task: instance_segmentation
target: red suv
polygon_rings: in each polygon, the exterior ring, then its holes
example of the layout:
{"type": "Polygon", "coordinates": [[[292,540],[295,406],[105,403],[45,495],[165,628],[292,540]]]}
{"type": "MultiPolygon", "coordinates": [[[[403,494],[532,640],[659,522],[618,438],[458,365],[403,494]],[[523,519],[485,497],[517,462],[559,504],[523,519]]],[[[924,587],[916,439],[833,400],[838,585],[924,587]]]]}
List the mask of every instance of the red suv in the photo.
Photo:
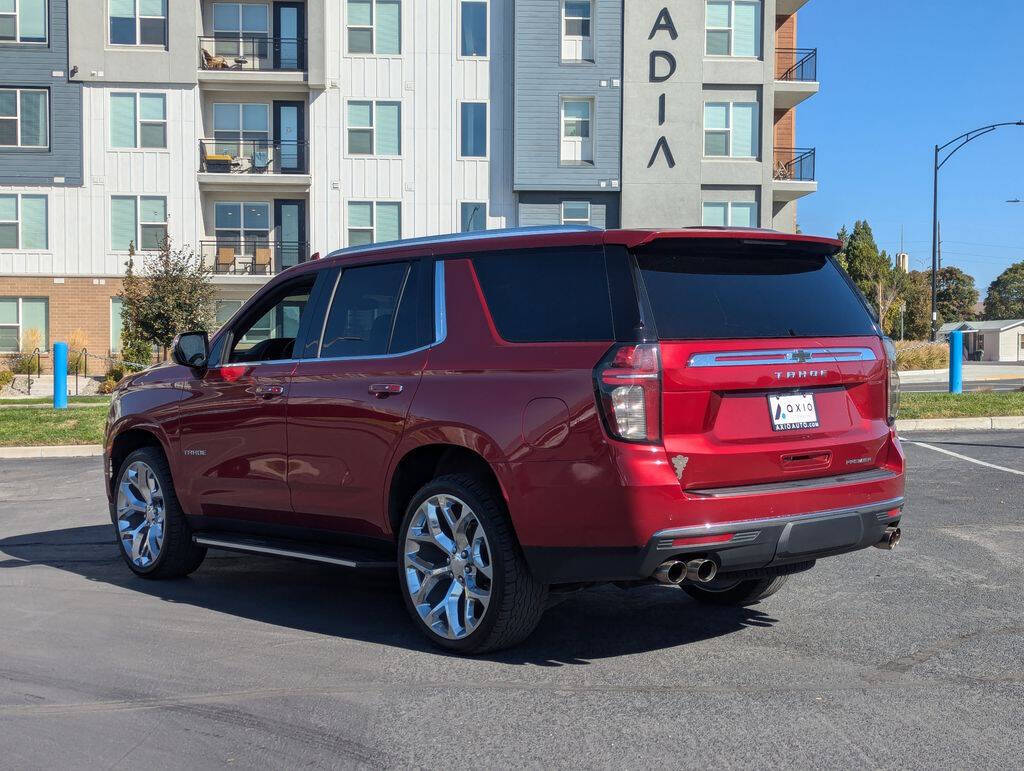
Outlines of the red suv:
{"type": "Polygon", "coordinates": [[[127,378],[116,392],[109,415],[105,459],[111,514],[128,567],[144,578],[177,578],[198,569],[209,547],[281,556],[358,568],[397,569],[404,601],[416,626],[435,644],[467,653],[498,649],[526,638],[554,596],[598,582],[676,584],[702,603],[749,604],[767,596],[820,558],[897,542],[904,497],[904,458],[894,427],[899,385],[891,348],[861,295],[832,257],[841,245],[833,240],[754,230],[605,231],[589,228],[544,228],[421,239],[353,248],[287,270],[268,283],[208,341],[205,333],[183,334],[175,342],[172,361],[127,378]]]}

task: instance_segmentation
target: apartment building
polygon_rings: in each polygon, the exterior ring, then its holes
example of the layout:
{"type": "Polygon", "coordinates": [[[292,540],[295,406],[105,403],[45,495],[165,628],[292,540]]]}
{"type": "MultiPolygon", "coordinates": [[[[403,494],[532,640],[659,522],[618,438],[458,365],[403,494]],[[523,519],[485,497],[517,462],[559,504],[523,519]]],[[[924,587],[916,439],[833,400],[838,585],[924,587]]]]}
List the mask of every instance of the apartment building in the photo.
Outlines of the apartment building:
{"type": "Polygon", "coordinates": [[[795,150],[795,106],[817,90],[816,53],[796,48],[796,0],[421,0],[0,0],[0,354],[20,350],[27,329],[37,329],[44,343],[83,334],[91,353],[117,353],[120,333],[119,291],[129,251],[153,252],[164,239],[199,252],[214,273],[220,318],[226,318],[271,275],[323,252],[350,245],[464,230],[561,223],[607,226],[759,225],[794,230],[796,199],[814,191],[814,151],[795,150]]]}

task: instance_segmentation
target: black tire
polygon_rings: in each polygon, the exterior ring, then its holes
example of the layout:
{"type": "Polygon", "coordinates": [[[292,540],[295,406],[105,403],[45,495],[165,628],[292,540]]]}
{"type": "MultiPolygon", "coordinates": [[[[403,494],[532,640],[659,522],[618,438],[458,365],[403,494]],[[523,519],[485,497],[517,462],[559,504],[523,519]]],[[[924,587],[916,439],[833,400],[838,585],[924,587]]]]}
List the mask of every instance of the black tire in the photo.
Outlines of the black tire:
{"type": "Polygon", "coordinates": [[[192,538],[192,532],[176,496],[168,463],[162,451],[154,447],[144,447],[129,454],[118,469],[114,491],[114,500],[111,510],[118,550],[128,566],[136,575],[149,579],[170,579],[183,577],[195,571],[202,563],[206,555],[206,548],[195,544],[192,538]],[[160,486],[164,504],[164,523],[162,544],[157,557],[145,567],[135,564],[123,545],[118,527],[117,512],[117,499],[118,489],[127,470],[133,464],[141,461],[150,467],[160,486]]]}
{"type": "Polygon", "coordinates": [[[438,477],[420,489],[408,506],[398,536],[398,570],[400,590],[414,624],[431,642],[440,647],[466,654],[478,654],[510,647],[522,641],[532,633],[544,612],[547,598],[547,587],[532,576],[518,543],[501,496],[489,483],[472,474],[452,474],[438,477]],[[451,639],[438,634],[427,625],[416,610],[407,581],[404,563],[406,538],[418,508],[429,497],[445,494],[460,498],[476,515],[490,545],[492,574],[489,604],[477,628],[461,639],[451,639]]]}
{"type": "Polygon", "coordinates": [[[734,584],[727,579],[723,579],[721,588],[715,588],[715,580],[706,585],[684,584],[682,587],[686,593],[699,602],[708,604],[732,606],[746,606],[755,604],[777,592],[788,580],[789,574],[759,579],[742,580],[734,584]]]}

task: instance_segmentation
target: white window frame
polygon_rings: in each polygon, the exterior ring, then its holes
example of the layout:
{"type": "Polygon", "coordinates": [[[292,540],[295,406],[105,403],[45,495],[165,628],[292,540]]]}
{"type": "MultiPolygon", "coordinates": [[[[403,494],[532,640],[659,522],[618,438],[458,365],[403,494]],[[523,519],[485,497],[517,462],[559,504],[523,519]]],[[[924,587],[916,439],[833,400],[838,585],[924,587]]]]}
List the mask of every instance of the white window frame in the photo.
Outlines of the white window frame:
{"type": "Polygon", "coordinates": [[[458,203],[459,232],[482,232],[488,230],[488,202],[479,200],[463,200],[458,203]],[[482,207],[483,211],[484,226],[482,230],[467,231],[463,230],[463,209],[467,206],[478,206],[482,207]]]}
{"type": "Polygon", "coordinates": [[[596,99],[591,96],[565,95],[560,97],[559,104],[559,164],[565,166],[590,166],[594,164],[595,147],[596,143],[594,133],[594,120],[596,109],[596,99]],[[589,141],[591,145],[591,158],[578,161],[562,158],[562,142],[579,140],[581,144],[585,141],[589,141]],[[566,117],[566,103],[586,103],[588,107],[588,117],[584,119],[566,117]],[[588,129],[587,136],[570,136],[566,134],[566,127],[569,122],[576,123],[586,122],[588,129]]]}
{"type": "Polygon", "coordinates": [[[219,149],[221,143],[229,145],[237,143],[238,153],[232,151],[231,155],[238,155],[251,158],[257,149],[255,145],[246,152],[244,143],[249,142],[266,141],[265,151],[272,153],[274,147],[272,106],[265,102],[215,102],[210,116],[213,130],[213,144],[215,149],[219,149]],[[216,122],[217,106],[224,107],[237,107],[239,129],[236,138],[224,139],[217,137],[218,130],[224,133],[230,131],[234,133],[235,129],[217,129],[216,122]],[[244,110],[245,106],[260,106],[265,108],[267,119],[266,123],[267,127],[266,131],[247,130],[244,125],[244,110]],[[247,139],[245,134],[266,134],[262,140],[247,139]]]}
{"type": "Polygon", "coordinates": [[[489,160],[490,156],[491,145],[490,140],[490,130],[491,126],[490,115],[490,100],[464,99],[466,100],[458,100],[456,105],[457,109],[456,118],[458,125],[457,135],[456,139],[457,143],[456,151],[458,160],[477,161],[489,160]],[[481,156],[472,155],[466,156],[462,154],[462,136],[463,132],[462,109],[462,104],[483,104],[485,107],[485,153],[481,156]]]}
{"type": "Polygon", "coordinates": [[[49,349],[50,335],[49,298],[44,296],[37,296],[27,295],[25,296],[0,296],[0,299],[10,300],[14,298],[17,302],[17,322],[13,324],[7,323],[0,323],[0,327],[8,329],[12,328],[17,330],[17,339],[18,347],[16,351],[0,351],[0,354],[5,354],[20,353],[21,349],[24,331],[23,327],[24,321],[23,302],[26,300],[45,300],[47,308],[45,338],[43,345],[40,348],[40,354],[49,354],[49,349]]]}
{"type": "Polygon", "coordinates": [[[110,150],[116,152],[137,150],[142,151],[167,151],[169,135],[168,126],[168,100],[165,92],[157,91],[123,91],[118,90],[110,92],[107,101],[107,120],[112,122],[112,112],[113,96],[134,96],[135,106],[134,144],[130,147],[115,147],[111,139],[111,132],[108,126],[107,135],[107,140],[110,150]],[[163,121],[141,118],[141,95],[162,97],[164,104],[164,117],[163,121]],[[153,125],[162,124],[164,128],[164,145],[160,147],[141,147],[142,124],[153,125]]]}
{"type": "Polygon", "coordinates": [[[27,45],[46,46],[49,42],[49,0],[43,0],[44,17],[46,20],[46,31],[44,40],[40,41],[37,40],[21,41],[19,5],[25,0],[14,0],[14,11],[0,13],[0,16],[13,16],[14,22],[14,38],[9,40],[0,40],[0,45],[27,45]]]}
{"type": "Polygon", "coordinates": [[[762,57],[764,32],[764,10],[762,0],[705,0],[705,32],[704,36],[705,46],[704,52],[705,56],[718,59],[735,58],[750,60],[758,60],[762,57]],[[736,17],[735,10],[736,5],[752,5],[757,7],[757,16],[759,20],[759,35],[755,43],[755,51],[753,56],[737,56],[734,52],[735,21],[736,17]],[[729,27],[709,27],[707,10],[710,2],[729,3],[729,27]],[[729,42],[727,54],[715,54],[709,53],[707,48],[708,32],[727,32],[729,42]]]}
{"type": "MultiPolygon", "coordinates": [[[[253,36],[264,35],[266,39],[262,41],[256,36],[254,46],[261,42],[268,47],[272,41],[274,32],[272,8],[269,3],[255,3],[233,2],[227,1],[223,2],[218,2],[211,5],[231,5],[238,6],[237,29],[217,29],[216,24],[216,14],[211,8],[215,54],[217,42],[226,42],[239,45],[238,50],[233,56],[246,56],[244,45],[247,34],[251,40],[253,36]],[[246,32],[242,30],[242,9],[243,5],[258,5],[266,9],[266,31],[252,32],[246,32]],[[232,34],[236,37],[226,37],[232,34]]],[[[253,55],[258,59],[270,58],[263,51],[254,47],[253,55]]],[[[265,48],[266,53],[271,49],[265,48]]],[[[229,53],[224,55],[233,55],[229,53]]]]}
{"type": "MultiPolygon", "coordinates": [[[[594,47],[594,25],[595,5],[594,0],[560,0],[560,41],[570,40],[580,41],[581,47],[584,41],[590,40],[592,54],[590,58],[583,57],[577,58],[566,58],[561,55],[561,62],[591,64],[595,62],[596,54],[594,47]],[[581,19],[586,18],[590,24],[590,34],[585,36],[581,35],[569,35],[566,31],[567,21],[571,19],[581,19]],[[566,9],[568,2],[587,2],[590,8],[590,15],[586,17],[568,16],[566,9]]],[[[562,51],[564,52],[564,45],[562,51]]]]}
{"type": "Polygon", "coordinates": [[[382,0],[371,0],[371,22],[369,26],[360,24],[351,24],[348,20],[348,4],[346,0],[344,4],[346,18],[345,31],[345,55],[353,57],[399,58],[403,55],[402,36],[403,29],[402,16],[402,0],[385,0],[389,2],[395,2],[399,7],[399,53],[378,53],[377,34],[377,4],[382,0]],[[371,31],[372,51],[368,52],[354,52],[350,50],[348,31],[354,29],[371,31]]]}
{"type": "Polygon", "coordinates": [[[135,237],[134,241],[136,254],[154,253],[158,250],[143,249],[141,235],[143,225],[163,225],[165,229],[165,237],[169,236],[170,209],[168,195],[156,195],[142,194],[138,195],[124,194],[110,194],[111,204],[107,219],[108,223],[108,232],[110,240],[111,251],[118,254],[128,254],[128,249],[117,249],[113,244],[113,224],[112,220],[113,210],[112,203],[114,199],[135,199],[135,214],[136,218],[135,229],[135,237]],[[165,219],[164,223],[152,222],[143,222],[141,218],[141,201],[144,198],[164,199],[165,219]]]}
{"type": "Polygon", "coordinates": [[[158,16],[140,15],[139,10],[139,1],[135,0],[134,7],[135,31],[136,43],[115,43],[110,40],[110,22],[111,18],[109,3],[107,3],[106,14],[106,28],[107,42],[109,46],[126,48],[139,47],[158,50],[168,50],[170,33],[169,26],[169,17],[172,0],[167,0],[167,11],[165,16],[158,16]],[[141,43],[141,19],[162,19],[164,23],[164,44],[141,43]]]}
{"type": "Polygon", "coordinates": [[[490,58],[491,48],[490,32],[491,22],[491,0],[458,0],[457,14],[458,13],[456,46],[457,48],[457,59],[464,60],[482,60],[490,58]],[[486,9],[485,33],[486,49],[486,54],[480,55],[462,54],[462,8],[464,3],[477,3],[485,5],[486,9]]]}
{"type": "Polygon", "coordinates": [[[254,201],[218,200],[214,203],[214,236],[219,245],[221,240],[220,231],[237,231],[239,236],[235,239],[225,239],[225,243],[230,241],[238,247],[240,255],[246,256],[245,247],[251,243],[254,248],[258,245],[269,246],[273,241],[272,236],[275,227],[273,218],[274,208],[272,201],[254,201]],[[246,228],[244,223],[245,207],[254,205],[266,206],[268,211],[266,235],[264,240],[257,239],[250,241],[246,239],[246,231],[257,232],[256,228],[246,228]],[[230,205],[239,207],[240,222],[237,228],[217,228],[216,211],[218,205],[230,205]]]}
{"type": "Polygon", "coordinates": [[[583,200],[563,200],[560,205],[560,222],[564,225],[590,225],[592,220],[592,202],[583,200]],[[567,218],[565,210],[566,204],[586,205],[587,211],[587,216],[586,220],[578,218],[567,218]]]}
{"type": "Polygon", "coordinates": [[[403,144],[402,130],[404,108],[401,100],[388,99],[356,98],[347,100],[345,107],[345,156],[351,158],[397,158],[402,156],[403,144]],[[377,105],[394,105],[398,107],[399,114],[398,121],[398,153],[383,154],[379,153],[376,140],[377,126],[377,105]],[[351,126],[349,107],[354,103],[370,105],[370,125],[359,127],[351,126]],[[350,135],[352,131],[369,132],[371,143],[371,153],[354,153],[351,149],[350,135]]]}
{"type": "Polygon", "coordinates": [[[14,196],[16,200],[15,220],[0,220],[0,224],[16,224],[18,233],[18,244],[14,247],[0,247],[0,251],[24,251],[46,253],[50,251],[49,236],[49,195],[44,193],[24,193],[0,191],[0,196],[14,196]],[[43,197],[46,201],[46,214],[47,220],[45,224],[46,248],[29,248],[24,246],[24,228],[22,222],[22,200],[23,196],[36,197],[43,197]]]}
{"type": "Polygon", "coordinates": [[[386,199],[379,200],[358,198],[345,201],[344,213],[345,219],[345,234],[346,246],[352,246],[350,239],[350,231],[355,230],[362,232],[370,232],[372,241],[368,245],[377,244],[377,207],[382,204],[398,206],[399,220],[399,227],[398,238],[402,239],[403,223],[402,200],[386,199]],[[371,204],[371,226],[368,228],[364,226],[352,226],[349,220],[349,204],[371,204]]]}
{"type": "Polygon", "coordinates": [[[761,106],[760,102],[736,101],[704,101],[703,120],[702,154],[705,159],[722,159],[755,160],[759,157],[761,144],[761,106]],[[734,129],[733,110],[736,105],[747,106],[754,106],[757,119],[757,124],[754,132],[753,155],[747,156],[733,155],[733,135],[734,129]],[[707,106],[718,106],[727,106],[727,128],[707,128],[707,106]],[[727,139],[726,153],[722,155],[708,155],[706,139],[709,133],[716,134],[725,134],[727,139]]]}
{"type": "Polygon", "coordinates": [[[707,227],[713,227],[704,222],[703,215],[703,210],[705,205],[726,206],[726,220],[725,227],[733,227],[733,206],[754,207],[754,223],[751,227],[759,227],[760,217],[760,207],[757,201],[733,201],[703,200],[701,204],[702,210],[702,226],[707,227]]]}
{"type": "Polygon", "coordinates": [[[4,116],[1,120],[14,120],[16,128],[16,143],[12,145],[0,145],[0,148],[12,148],[20,150],[46,150],[50,148],[50,113],[51,109],[49,89],[41,88],[29,88],[3,87],[0,91],[13,91],[15,95],[15,116],[4,116]],[[21,114],[20,109],[22,92],[38,92],[46,94],[46,113],[44,123],[46,130],[46,143],[42,145],[21,145],[21,114]]]}

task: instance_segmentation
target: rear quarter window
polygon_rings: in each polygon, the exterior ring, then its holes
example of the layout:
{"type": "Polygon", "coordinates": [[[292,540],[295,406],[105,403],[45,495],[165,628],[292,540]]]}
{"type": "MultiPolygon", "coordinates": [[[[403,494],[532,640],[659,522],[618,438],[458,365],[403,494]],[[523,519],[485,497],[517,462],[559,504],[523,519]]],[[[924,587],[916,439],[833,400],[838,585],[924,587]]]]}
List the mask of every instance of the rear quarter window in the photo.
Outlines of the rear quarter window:
{"type": "Polygon", "coordinates": [[[674,242],[637,251],[636,260],[648,297],[660,339],[707,339],[872,336],[880,334],[861,297],[829,256],[818,251],[791,246],[735,243],[724,244],[697,241],[689,244],[674,242]]]}
{"type": "Polygon", "coordinates": [[[590,247],[567,247],[480,255],[473,257],[473,265],[495,325],[502,338],[511,342],[567,342],[610,341],[614,339],[611,307],[603,249],[590,247]]]}

